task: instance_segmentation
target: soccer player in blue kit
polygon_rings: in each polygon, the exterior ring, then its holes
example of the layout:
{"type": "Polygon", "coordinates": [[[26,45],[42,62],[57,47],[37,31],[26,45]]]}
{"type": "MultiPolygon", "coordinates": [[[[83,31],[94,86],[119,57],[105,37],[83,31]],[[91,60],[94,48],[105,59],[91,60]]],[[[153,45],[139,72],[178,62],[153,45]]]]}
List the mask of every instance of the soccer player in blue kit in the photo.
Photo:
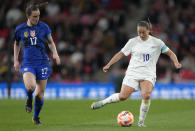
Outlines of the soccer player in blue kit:
{"type": "Polygon", "coordinates": [[[40,6],[44,6],[44,4],[32,4],[32,3],[27,6],[26,10],[27,22],[24,23],[16,27],[14,38],[15,39],[14,44],[14,67],[16,71],[19,71],[19,68],[22,71],[24,84],[27,91],[27,99],[25,107],[26,112],[30,113],[31,111],[32,113],[32,102],[33,98],[32,94],[35,89],[35,97],[34,110],[33,121],[35,125],[41,125],[39,115],[43,105],[44,99],[44,92],[46,87],[47,81],[51,73],[50,61],[48,55],[47,55],[44,43],[48,43],[49,49],[51,50],[53,57],[53,58],[59,66],[60,62],[60,59],[57,52],[56,47],[51,35],[51,31],[47,24],[41,21],[39,21],[40,13],[40,9],[39,11],[40,6]],[[23,50],[23,57],[21,66],[19,67],[19,62],[18,58],[21,46],[22,46],[23,50]]]}

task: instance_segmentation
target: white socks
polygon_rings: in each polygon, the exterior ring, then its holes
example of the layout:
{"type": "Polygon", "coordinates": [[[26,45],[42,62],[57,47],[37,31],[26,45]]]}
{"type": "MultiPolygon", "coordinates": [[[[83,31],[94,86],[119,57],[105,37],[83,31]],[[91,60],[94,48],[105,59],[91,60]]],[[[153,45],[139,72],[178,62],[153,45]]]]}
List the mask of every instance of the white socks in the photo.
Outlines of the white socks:
{"type": "Polygon", "coordinates": [[[145,119],[150,106],[150,100],[143,100],[142,98],[142,102],[140,108],[139,122],[144,122],[145,119]]]}
{"type": "MultiPolygon", "coordinates": [[[[142,102],[140,108],[139,122],[144,122],[145,119],[150,106],[150,100],[143,100],[142,98],[142,102]]],[[[116,94],[113,94],[107,98],[101,101],[103,104],[103,105],[111,103],[118,102],[120,101],[119,97],[119,93],[114,93],[116,94]]]]}
{"type": "Polygon", "coordinates": [[[116,94],[113,94],[107,98],[103,100],[102,101],[103,105],[116,102],[120,101],[119,98],[119,93],[114,93],[116,94]]]}

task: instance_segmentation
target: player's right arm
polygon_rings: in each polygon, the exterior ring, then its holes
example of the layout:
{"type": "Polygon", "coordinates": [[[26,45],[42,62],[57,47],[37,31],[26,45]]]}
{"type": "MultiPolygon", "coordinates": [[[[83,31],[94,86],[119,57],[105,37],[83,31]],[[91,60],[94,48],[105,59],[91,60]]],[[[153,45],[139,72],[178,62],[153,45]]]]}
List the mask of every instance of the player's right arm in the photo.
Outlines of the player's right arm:
{"type": "Polygon", "coordinates": [[[120,51],[114,55],[107,65],[103,67],[103,72],[107,72],[111,65],[112,65],[118,61],[124,56],[125,56],[123,52],[121,51],[120,51]]]}
{"type": "Polygon", "coordinates": [[[21,46],[21,44],[19,42],[15,40],[14,43],[14,67],[16,71],[19,71],[19,63],[18,58],[21,46]]]}
{"type": "Polygon", "coordinates": [[[103,72],[107,72],[111,65],[112,65],[121,59],[123,56],[127,56],[131,53],[132,45],[133,44],[132,39],[129,39],[129,40],[121,50],[122,51],[120,51],[114,55],[107,65],[103,67],[103,72]]]}

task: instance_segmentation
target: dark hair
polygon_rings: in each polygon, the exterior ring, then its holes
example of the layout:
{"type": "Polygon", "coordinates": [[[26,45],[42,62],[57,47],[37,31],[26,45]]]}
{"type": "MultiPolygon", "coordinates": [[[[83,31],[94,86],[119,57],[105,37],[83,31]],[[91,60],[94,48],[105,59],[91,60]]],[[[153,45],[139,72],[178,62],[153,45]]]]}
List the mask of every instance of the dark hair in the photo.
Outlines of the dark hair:
{"type": "Polygon", "coordinates": [[[38,4],[39,3],[34,3],[30,2],[27,6],[25,10],[25,12],[29,17],[32,13],[32,11],[36,11],[40,9],[39,8],[43,7],[49,3],[47,2],[40,3],[38,4]]]}
{"type": "Polygon", "coordinates": [[[29,3],[27,6],[25,11],[26,15],[30,16],[32,13],[32,11],[36,11],[40,9],[38,8],[36,3],[29,3]]]}
{"type": "Polygon", "coordinates": [[[148,17],[148,22],[146,21],[142,21],[138,22],[137,26],[147,27],[146,28],[151,32],[148,34],[153,35],[152,32],[152,25],[148,17]]]}
{"type": "Polygon", "coordinates": [[[150,26],[148,22],[144,21],[139,21],[141,22],[138,22],[137,26],[140,26],[145,27],[149,30],[150,30],[150,26]]]}

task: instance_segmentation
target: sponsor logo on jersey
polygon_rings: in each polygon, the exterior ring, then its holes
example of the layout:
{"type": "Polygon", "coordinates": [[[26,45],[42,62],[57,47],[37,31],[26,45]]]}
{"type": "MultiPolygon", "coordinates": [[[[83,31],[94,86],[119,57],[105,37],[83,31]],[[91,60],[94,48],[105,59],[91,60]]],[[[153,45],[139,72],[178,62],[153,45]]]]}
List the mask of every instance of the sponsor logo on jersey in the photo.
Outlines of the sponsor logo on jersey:
{"type": "Polygon", "coordinates": [[[31,37],[35,37],[35,30],[31,31],[30,32],[31,37]]]}
{"type": "Polygon", "coordinates": [[[28,32],[24,32],[24,37],[28,37],[29,36],[28,32]]]}
{"type": "Polygon", "coordinates": [[[24,68],[24,71],[27,71],[28,69],[29,68],[24,68]]]}

